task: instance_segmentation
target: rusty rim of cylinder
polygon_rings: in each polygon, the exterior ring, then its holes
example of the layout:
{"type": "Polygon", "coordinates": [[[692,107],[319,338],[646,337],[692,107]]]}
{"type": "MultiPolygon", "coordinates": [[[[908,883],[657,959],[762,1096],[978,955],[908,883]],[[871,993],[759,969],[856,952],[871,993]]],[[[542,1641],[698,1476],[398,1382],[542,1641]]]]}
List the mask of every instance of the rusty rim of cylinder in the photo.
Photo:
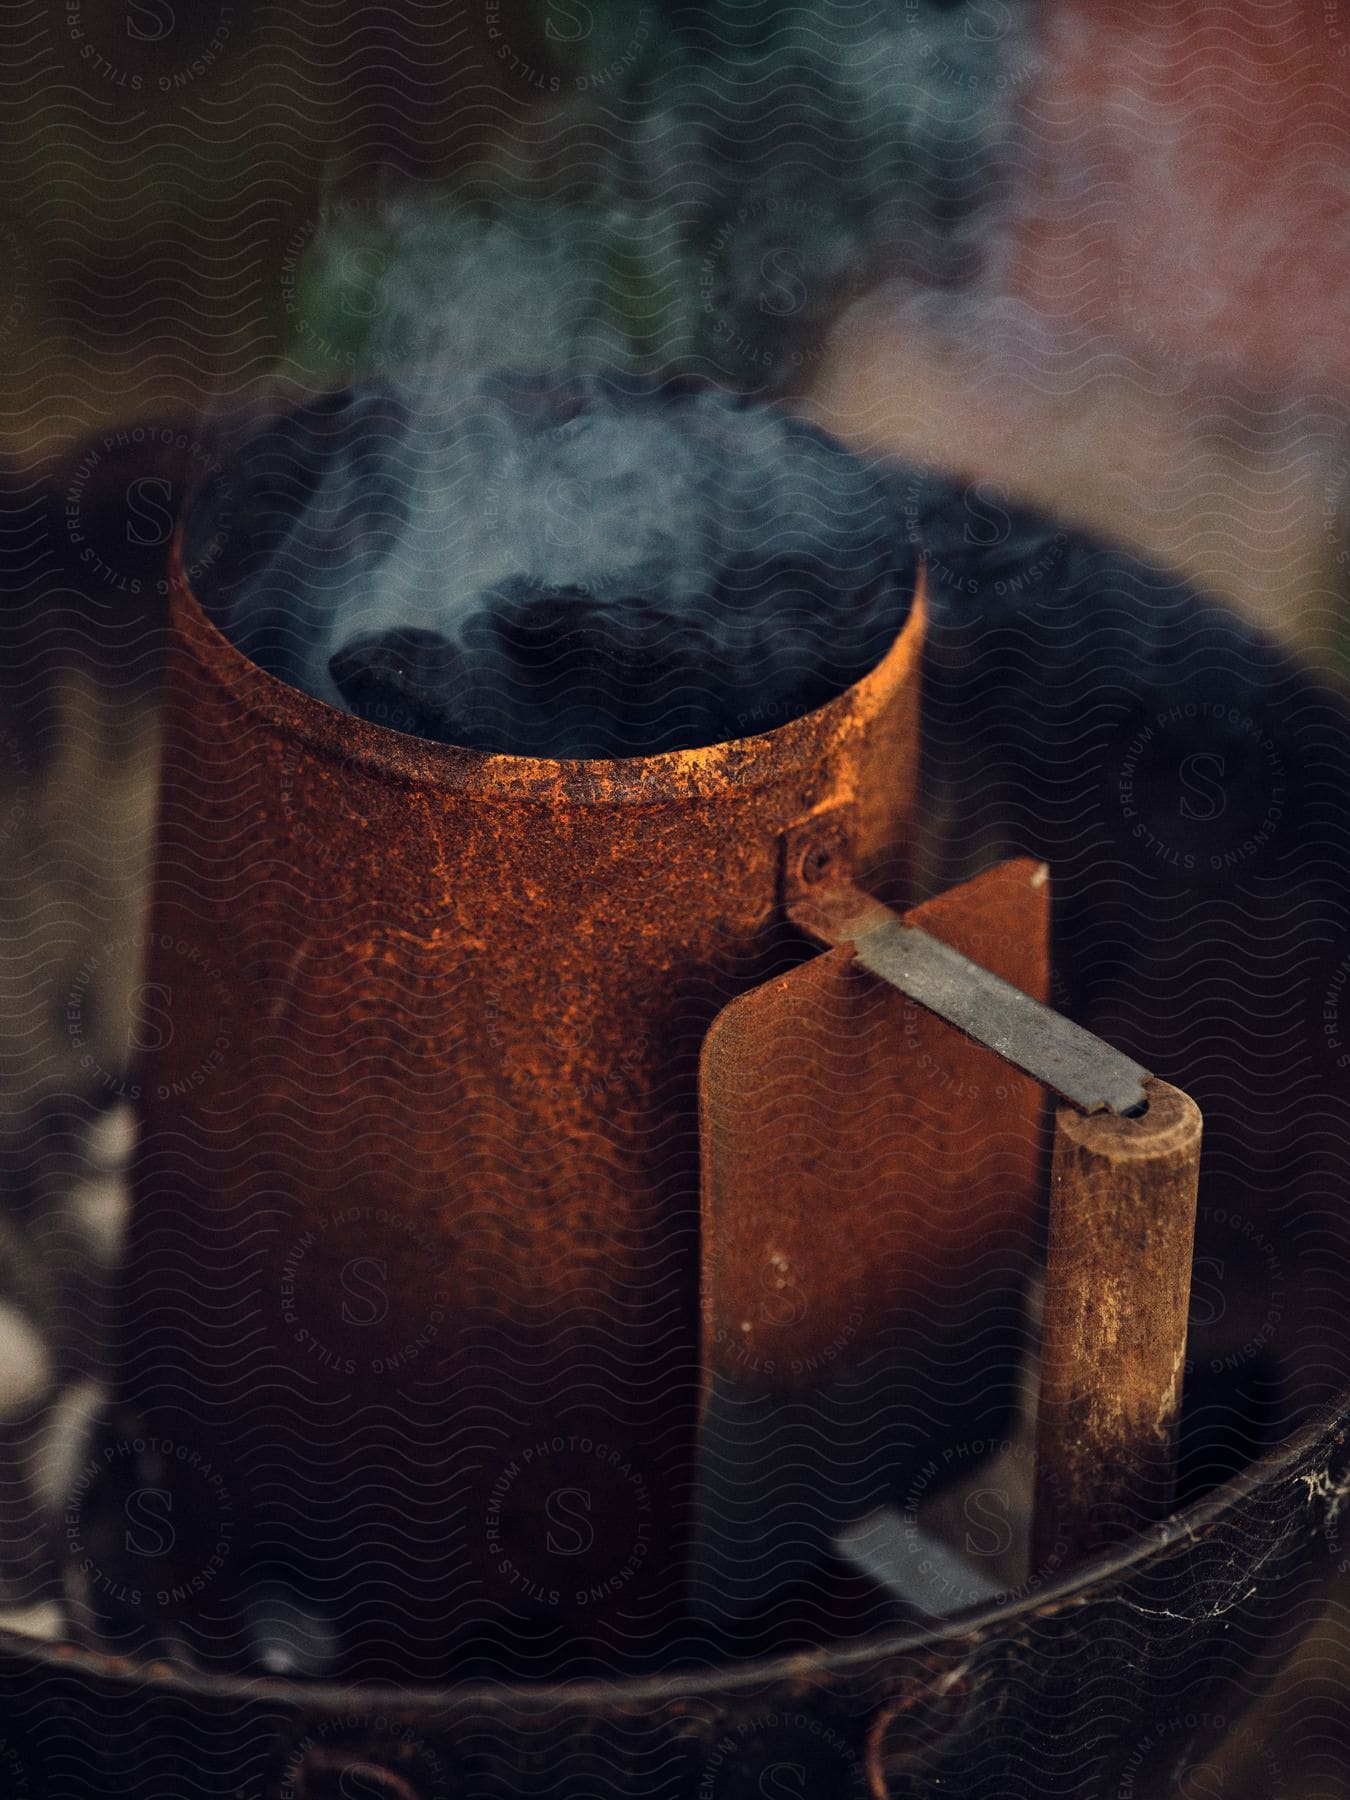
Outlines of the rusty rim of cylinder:
{"type": "MultiPolygon", "coordinates": [[[[1225,1514],[1287,1476],[1337,1432],[1350,1428],[1349,1391],[1316,1411],[1297,1431],[1206,1495],[1125,1544],[1095,1554],[1052,1579],[955,1612],[941,1622],[847,1644],[824,1644],[809,1652],[727,1663],[718,1669],[548,1684],[497,1682],[410,1689],[202,1670],[29,1636],[0,1625],[0,1654],[31,1666],[70,1673],[82,1671],[131,1686],[254,1704],[270,1702],[312,1714],[320,1712],[442,1719],[464,1716],[624,1712],[686,1698],[734,1696],[738,1689],[796,1689],[804,1679],[843,1678],[887,1660],[931,1654],[1063,1603],[1078,1605],[1223,1522],[1225,1514]]],[[[555,802],[559,797],[592,804],[659,803],[782,778],[784,759],[756,754],[769,746],[805,757],[820,751],[855,714],[866,718],[916,674],[925,607],[925,571],[917,571],[911,611],[890,649],[867,675],[821,706],[769,731],[715,745],[636,758],[559,761],[477,751],[423,740],[339,711],[269,674],[236,649],[204,612],[191,589],[175,542],[170,570],[174,618],[191,651],[241,705],[325,751],[363,762],[379,773],[479,794],[485,800],[555,802]]]]}
{"type": "Polygon", "coordinates": [[[772,728],[706,746],[614,759],[550,759],[483,751],[423,739],[347,713],[271,675],[234,646],[204,610],[183,570],[180,534],[173,547],[169,569],[172,623],[194,658],[239,705],[315,749],[377,773],[468,794],[487,803],[568,803],[598,806],[687,801],[777,783],[797,765],[803,768],[856,722],[872,718],[917,674],[926,610],[926,573],[918,564],[907,615],[889,649],[867,673],[822,705],[772,728]]]}

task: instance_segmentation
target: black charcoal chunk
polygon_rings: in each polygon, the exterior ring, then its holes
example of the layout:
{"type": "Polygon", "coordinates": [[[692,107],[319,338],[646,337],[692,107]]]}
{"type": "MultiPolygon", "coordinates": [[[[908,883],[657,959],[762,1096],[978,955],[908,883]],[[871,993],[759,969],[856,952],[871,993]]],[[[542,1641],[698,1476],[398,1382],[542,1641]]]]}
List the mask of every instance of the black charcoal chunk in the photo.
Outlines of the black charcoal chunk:
{"type": "Polygon", "coordinates": [[[828,701],[870,669],[894,640],[911,606],[916,562],[885,474],[802,420],[700,384],[579,376],[562,379],[499,374],[445,387],[415,403],[372,388],[317,402],[265,427],[229,475],[239,511],[203,598],[227,637],[273,674],[381,725],[469,748],[546,757],[631,757],[724,741],[777,726],[828,701]]]}
{"type": "Polygon", "coordinates": [[[664,752],[738,735],[733,688],[716,674],[716,643],[691,620],[673,620],[639,596],[601,602],[581,588],[541,593],[522,582],[513,589],[485,596],[463,626],[459,647],[433,631],[409,629],[363,635],[346,644],[330,661],[330,673],[353,713],[437,741],[491,752],[561,758],[612,758],[664,752]]]}

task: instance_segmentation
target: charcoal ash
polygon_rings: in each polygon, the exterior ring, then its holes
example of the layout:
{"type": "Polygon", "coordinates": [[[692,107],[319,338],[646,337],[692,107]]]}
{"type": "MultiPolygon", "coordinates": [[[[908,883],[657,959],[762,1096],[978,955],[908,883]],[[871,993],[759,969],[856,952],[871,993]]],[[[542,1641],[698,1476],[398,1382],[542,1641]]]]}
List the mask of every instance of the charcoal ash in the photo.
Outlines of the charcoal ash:
{"type": "MultiPolygon", "coordinates": [[[[261,667],[323,700],[391,728],[471,748],[540,756],[635,756],[727,740],[811,710],[852,684],[886,652],[911,604],[916,556],[897,527],[894,495],[886,476],[806,423],[741,396],[693,383],[502,375],[445,387],[433,405],[378,387],[326,397],[254,432],[224,469],[241,528],[200,563],[211,570],[200,597],[225,634],[261,667]]],[[[193,514],[188,550],[213,533],[209,491],[193,514]]]]}

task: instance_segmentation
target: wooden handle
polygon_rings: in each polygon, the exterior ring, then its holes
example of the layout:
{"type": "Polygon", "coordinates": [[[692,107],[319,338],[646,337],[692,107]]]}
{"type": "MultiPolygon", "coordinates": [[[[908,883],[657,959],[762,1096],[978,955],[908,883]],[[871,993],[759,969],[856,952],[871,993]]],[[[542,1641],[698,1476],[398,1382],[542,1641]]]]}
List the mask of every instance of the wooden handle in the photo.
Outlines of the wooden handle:
{"type": "Polygon", "coordinates": [[[1170,1511],[1174,1495],[1177,1428],[1181,1404],[1202,1120],[1189,1096],[1153,1078],[1146,1083],[1147,1108],[1140,1116],[1086,1115],[1067,1105],[1056,1110],[1037,1430],[1037,1472],[1033,1567],[1044,1576],[1116,1542],[1170,1511]]]}

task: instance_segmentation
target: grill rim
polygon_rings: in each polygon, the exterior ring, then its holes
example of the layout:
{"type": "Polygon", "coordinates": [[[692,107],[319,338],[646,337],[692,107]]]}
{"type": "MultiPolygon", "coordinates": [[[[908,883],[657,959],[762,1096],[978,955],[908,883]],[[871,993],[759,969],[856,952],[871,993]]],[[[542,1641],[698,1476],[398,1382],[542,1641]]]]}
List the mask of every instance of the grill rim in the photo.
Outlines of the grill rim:
{"type": "Polygon", "coordinates": [[[952,1615],[940,1627],[765,1659],[729,1663],[714,1670],[592,1681],[531,1684],[510,1682],[408,1687],[297,1681],[281,1677],[223,1674],[91,1650],[71,1642],[38,1640],[0,1626],[0,1655],[37,1669],[111,1679],[128,1691],[145,1689],[255,1706],[273,1704],[311,1715],[386,1715],[444,1721],[529,1714],[556,1719],[562,1713],[617,1717],[679,1701],[734,1698],[742,1689],[752,1696],[768,1689],[796,1690],[804,1683],[862,1676],[891,1661],[950,1655],[997,1632],[1107,1595],[1129,1577],[1143,1575],[1180,1545],[1211,1535],[1246,1502],[1300,1480],[1308,1486],[1307,1506],[1333,1495],[1302,1467],[1330,1462],[1323,1450],[1350,1456],[1350,1394],[1349,1388],[1313,1415],[1300,1430],[1211,1492],[1123,1546],[1075,1565],[1058,1579],[952,1615]]]}

